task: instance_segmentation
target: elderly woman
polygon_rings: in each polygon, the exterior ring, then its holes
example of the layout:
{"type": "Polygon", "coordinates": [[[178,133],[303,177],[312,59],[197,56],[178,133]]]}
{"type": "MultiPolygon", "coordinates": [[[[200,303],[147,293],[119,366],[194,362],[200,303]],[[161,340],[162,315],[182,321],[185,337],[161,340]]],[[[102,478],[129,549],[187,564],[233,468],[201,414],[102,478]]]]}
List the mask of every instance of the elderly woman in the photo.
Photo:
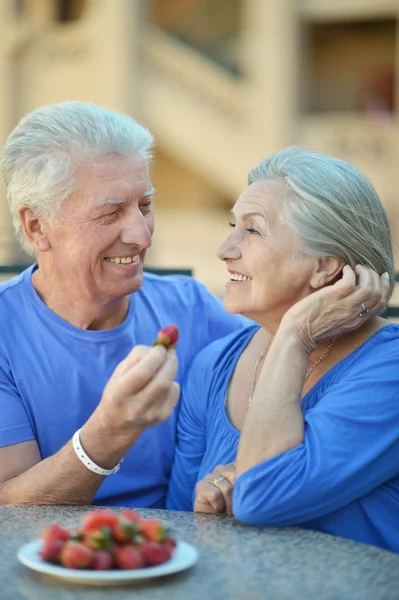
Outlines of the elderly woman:
{"type": "Polygon", "coordinates": [[[232,210],[232,232],[219,249],[219,258],[225,262],[229,275],[224,306],[231,312],[244,314],[258,323],[213,344],[197,357],[184,388],[178,428],[178,443],[169,490],[168,507],[196,511],[233,513],[243,523],[259,526],[300,525],[399,552],[399,327],[379,317],[381,296],[388,297],[395,276],[388,220],[376,192],[364,176],[347,162],[298,148],[287,148],[264,161],[249,174],[249,183],[232,210]],[[371,286],[376,293],[367,296],[366,288],[371,286]]]}

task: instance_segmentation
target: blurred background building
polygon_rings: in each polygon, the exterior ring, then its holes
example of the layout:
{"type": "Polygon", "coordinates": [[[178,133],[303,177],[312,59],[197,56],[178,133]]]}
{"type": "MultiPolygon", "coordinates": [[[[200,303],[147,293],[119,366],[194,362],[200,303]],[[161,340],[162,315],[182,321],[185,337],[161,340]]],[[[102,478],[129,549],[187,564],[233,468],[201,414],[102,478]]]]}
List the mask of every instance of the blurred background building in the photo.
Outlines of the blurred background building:
{"type": "MultiPolygon", "coordinates": [[[[246,182],[247,171],[267,155],[289,144],[301,144],[348,160],[365,172],[379,191],[389,215],[396,241],[399,237],[399,204],[397,200],[397,168],[399,164],[398,81],[398,32],[399,0],[0,0],[0,144],[24,114],[41,105],[74,99],[93,102],[131,114],[153,131],[157,145],[151,176],[155,187],[156,231],[148,265],[194,268],[195,275],[213,291],[221,295],[226,277],[224,268],[215,257],[216,249],[228,232],[228,212],[246,182]]],[[[28,261],[15,243],[3,191],[0,197],[0,264],[28,261]]]]}

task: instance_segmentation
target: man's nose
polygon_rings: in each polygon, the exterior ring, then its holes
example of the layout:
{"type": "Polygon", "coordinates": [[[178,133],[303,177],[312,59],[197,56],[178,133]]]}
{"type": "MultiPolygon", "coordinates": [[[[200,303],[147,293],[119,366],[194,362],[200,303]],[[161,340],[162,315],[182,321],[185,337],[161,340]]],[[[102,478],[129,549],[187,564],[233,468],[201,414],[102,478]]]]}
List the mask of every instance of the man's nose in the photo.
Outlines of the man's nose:
{"type": "Polygon", "coordinates": [[[152,241],[152,234],[153,232],[151,227],[147,221],[141,213],[137,213],[133,215],[131,213],[125,217],[123,224],[123,228],[120,236],[122,243],[138,246],[143,249],[150,248],[152,241]]]}

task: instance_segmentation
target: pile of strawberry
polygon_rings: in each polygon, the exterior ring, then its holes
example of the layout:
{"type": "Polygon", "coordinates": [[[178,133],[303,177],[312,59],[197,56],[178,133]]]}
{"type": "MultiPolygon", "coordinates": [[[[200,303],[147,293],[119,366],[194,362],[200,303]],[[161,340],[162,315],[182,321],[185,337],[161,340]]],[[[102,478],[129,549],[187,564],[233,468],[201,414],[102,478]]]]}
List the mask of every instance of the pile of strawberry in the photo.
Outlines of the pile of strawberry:
{"type": "Polygon", "coordinates": [[[134,510],[126,509],[117,514],[111,510],[98,510],[90,512],[84,517],[82,527],[74,534],[55,523],[47,527],[42,536],[41,558],[45,561],[61,565],[68,568],[79,569],[105,570],[114,569],[137,569],[162,564],[171,558],[176,542],[162,522],[154,519],[142,519],[134,510]]]}

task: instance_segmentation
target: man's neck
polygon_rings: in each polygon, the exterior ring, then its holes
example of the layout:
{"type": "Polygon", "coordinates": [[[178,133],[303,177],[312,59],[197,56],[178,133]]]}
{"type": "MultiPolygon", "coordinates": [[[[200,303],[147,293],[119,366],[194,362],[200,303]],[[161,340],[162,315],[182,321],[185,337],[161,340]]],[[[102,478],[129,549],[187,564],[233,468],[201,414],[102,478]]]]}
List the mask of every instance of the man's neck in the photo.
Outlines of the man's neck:
{"type": "Polygon", "coordinates": [[[107,299],[82,296],[80,291],[72,286],[66,286],[61,283],[58,284],[52,279],[50,283],[47,278],[41,276],[40,268],[32,273],[32,283],[37,293],[41,299],[47,306],[50,309],[64,320],[78,328],[86,330],[102,330],[111,329],[121,324],[126,318],[129,308],[129,297],[107,299]]]}

